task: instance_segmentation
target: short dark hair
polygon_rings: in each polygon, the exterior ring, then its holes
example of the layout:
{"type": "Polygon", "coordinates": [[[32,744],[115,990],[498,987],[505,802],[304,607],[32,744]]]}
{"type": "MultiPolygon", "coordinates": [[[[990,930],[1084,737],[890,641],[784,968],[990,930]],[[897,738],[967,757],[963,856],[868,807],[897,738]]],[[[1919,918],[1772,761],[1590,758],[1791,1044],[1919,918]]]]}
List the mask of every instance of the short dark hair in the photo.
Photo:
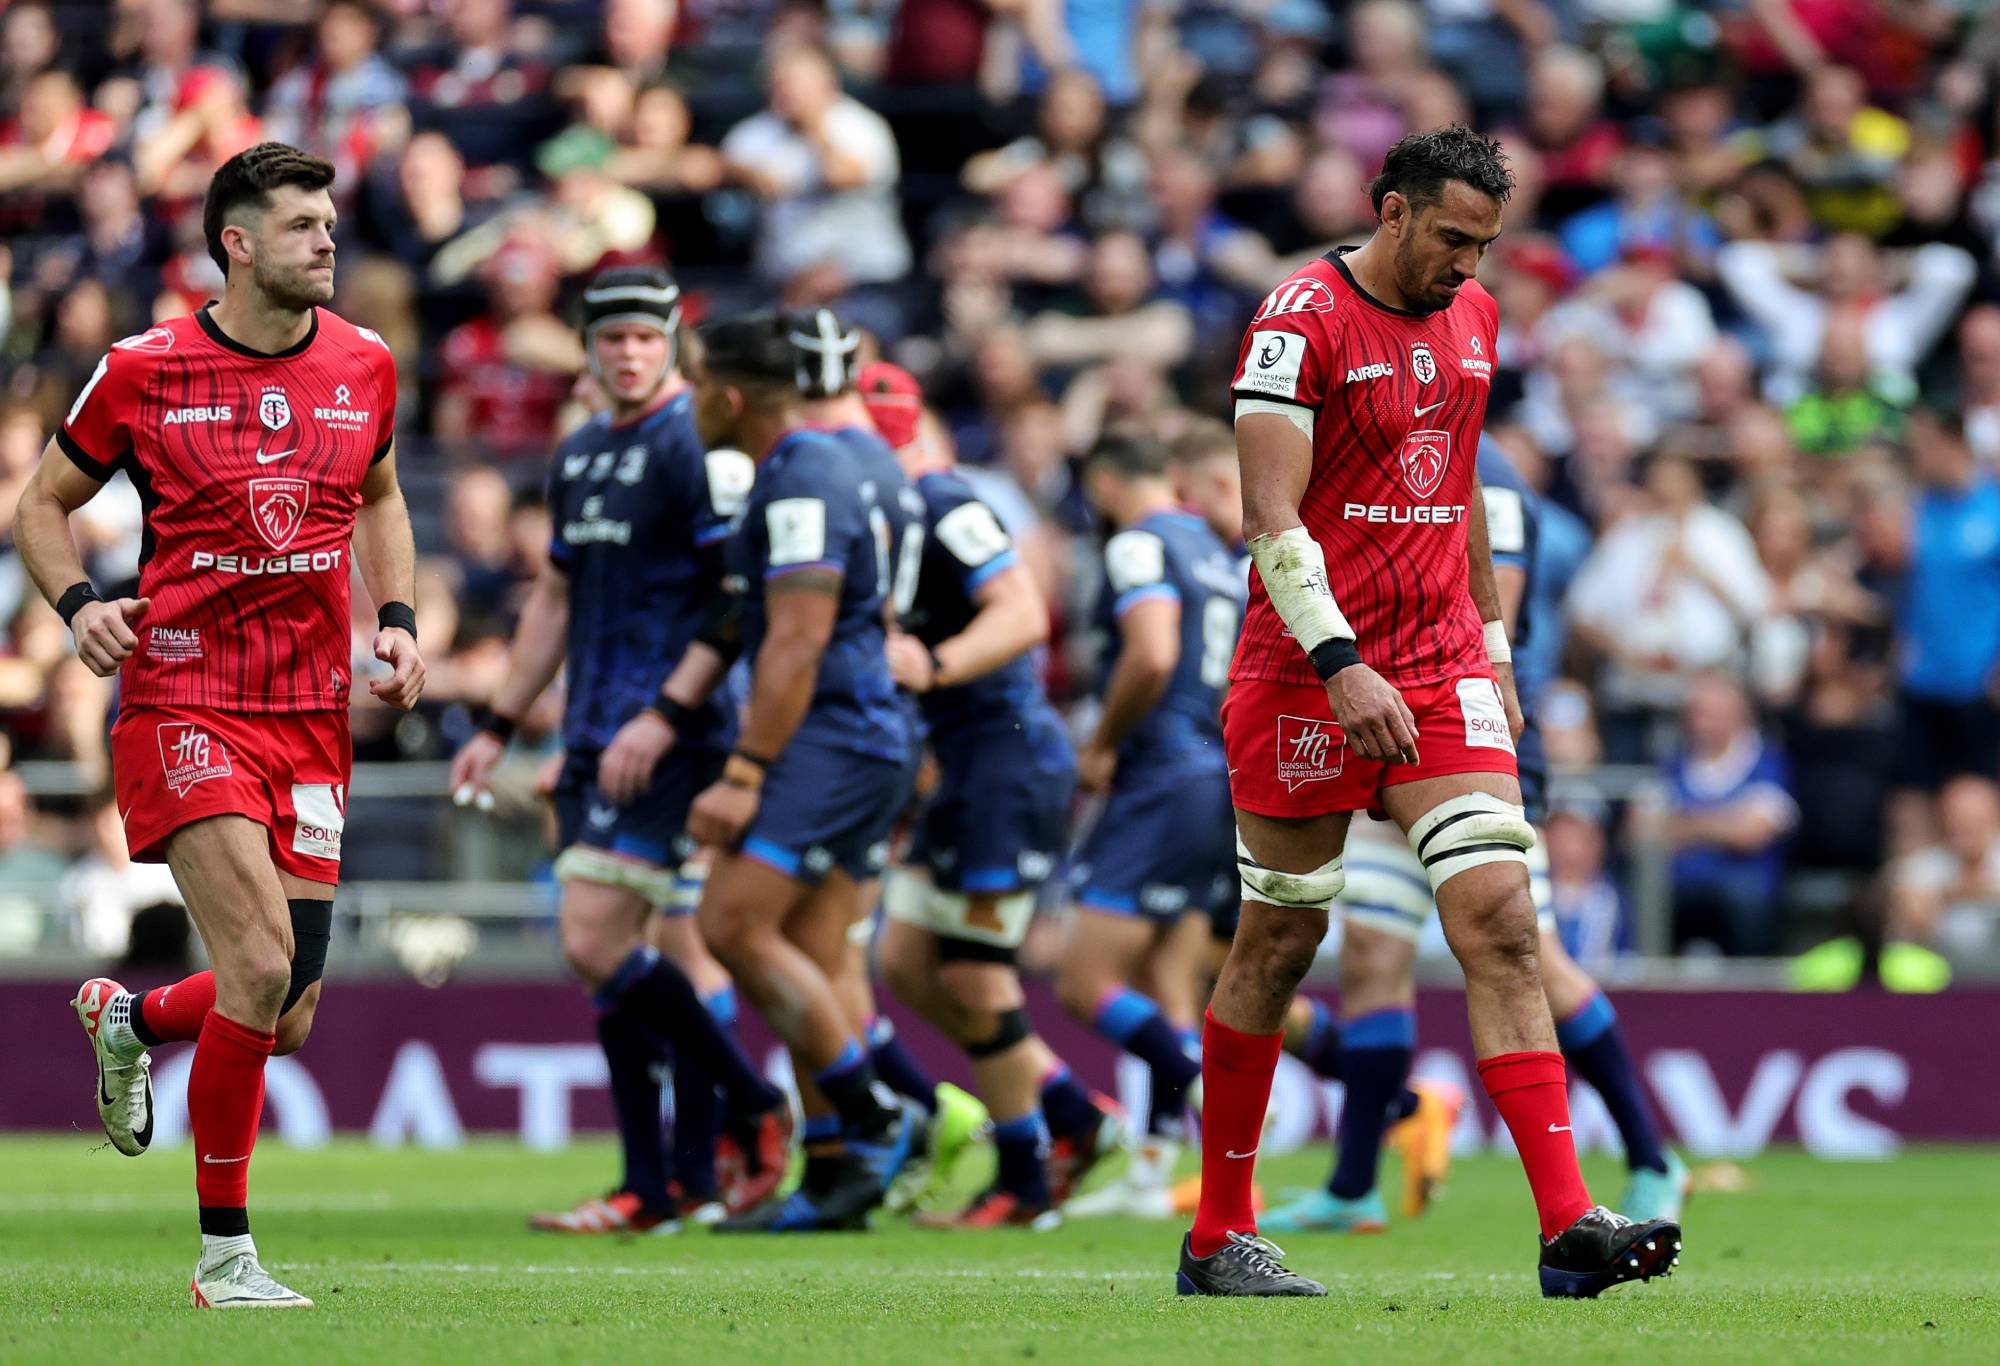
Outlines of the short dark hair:
{"type": "Polygon", "coordinates": [[[1392,146],[1370,188],[1371,200],[1378,215],[1389,192],[1401,193],[1415,210],[1440,202],[1447,182],[1458,181],[1504,204],[1515,186],[1515,178],[1499,142],[1458,123],[1403,137],[1392,146]]]}
{"type": "Polygon", "coordinates": [[[1130,480],[1165,477],[1170,469],[1167,446],[1151,433],[1134,427],[1119,427],[1105,432],[1090,450],[1085,461],[1087,467],[1104,467],[1119,479],[1130,480]]]}
{"type": "Polygon", "coordinates": [[[220,238],[231,214],[247,206],[269,208],[268,193],[283,186],[296,186],[311,191],[327,189],[335,180],[335,169],[329,161],[283,143],[268,141],[253,146],[232,157],[216,170],[207,191],[203,211],[203,229],[209,254],[226,278],[230,261],[220,238]]]}
{"type": "Polygon", "coordinates": [[[796,392],[798,351],[789,338],[786,320],[775,311],[765,310],[711,321],[698,328],[703,368],[718,375],[762,385],[779,385],[796,392]]]}

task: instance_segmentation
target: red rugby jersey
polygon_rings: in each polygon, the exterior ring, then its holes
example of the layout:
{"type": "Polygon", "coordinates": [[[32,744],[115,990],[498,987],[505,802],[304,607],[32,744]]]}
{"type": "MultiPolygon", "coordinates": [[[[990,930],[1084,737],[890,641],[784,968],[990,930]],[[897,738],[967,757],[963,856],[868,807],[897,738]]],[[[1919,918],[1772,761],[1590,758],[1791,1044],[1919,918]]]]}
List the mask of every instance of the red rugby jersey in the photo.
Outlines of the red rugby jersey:
{"type": "Polygon", "coordinates": [[[391,448],[396,394],[394,362],[381,336],[316,308],[308,335],[282,354],[257,353],[225,336],[204,309],[114,344],[85,386],[58,432],[59,447],[85,472],[101,480],[124,468],[140,493],[146,516],[139,591],[152,605],[135,629],[139,645],[121,669],[121,695],[126,705],[193,705],[259,713],[340,708],[348,702],[350,539],[367,469],[391,448]]]}
{"type": "MultiPolygon", "coordinates": [[[[1313,469],[1300,508],[1302,523],[1324,550],[1332,594],[1356,633],[1361,657],[1395,687],[1419,686],[1485,667],[1482,621],[1468,591],[1466,518],[1473,494],[1476,453],[1490,385],[1498,306],[1477,281],[1466,281],[1449,307],[1426,315],[1391,308],[1360,290],[1335,251],[1300,268],[1267,297],[1246,333],[1233,386],[1236,397],[1302,405],[1314,411],[1313,469]]],[[[1230,677],[1313,684],[1318,678],[1253,571],[1248,609],[1230,677]]]]}

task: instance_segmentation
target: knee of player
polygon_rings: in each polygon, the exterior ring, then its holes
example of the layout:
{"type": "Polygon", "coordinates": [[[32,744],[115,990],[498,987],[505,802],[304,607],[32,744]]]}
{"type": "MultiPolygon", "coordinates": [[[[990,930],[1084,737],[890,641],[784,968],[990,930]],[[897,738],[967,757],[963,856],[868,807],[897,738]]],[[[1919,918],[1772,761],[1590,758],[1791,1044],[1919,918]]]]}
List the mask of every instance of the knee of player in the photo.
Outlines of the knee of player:
{"type": "Polygon", "coordinates": [[[1459,929],[1450,936],[1454,952],[1469,972],[1482,965],[1497,970],[1533,969],[1538,959],[1539,935],[1534,906],[1525,886],[1492,897],[1461,916],[1459,929]]]}
{"type": "Polygon", "coordinates": [[[1294,987],[1311,966],[1326,933],[1328,919],[1326,911],[1301,909],[1256,916],[1255,929],[1246,934],[1245,927],[1240,927],[1232,956],[1245,958],[1244,966],[1257,973],[1260,980],[1294,987]]]}
{"type": "Polygon", "coordinates": [[[1062,1009],[1073,1018],[1087,1023],[1091,1021],[1106,990],[1115,983],[1097,967],[1073,952],[1064,957],[1058,965],[1056,981],[1056,993],[1062,1009]]]}
{"type": "Polygon", "coordinates": [[[581,979],[593,983],[603,980],[618,966],[618,962],[630,948],[630,944],[616,945],[609,943],[600,926],[565,921],[561,928],[561,944],[564,957],[573,972],[581,979]]]}
{"type": "Polygon", "coordinates": [[[271,1015],[276,1015],[288,992],[292,971],[291,959],[286,946],[273,937],[255,944],[241,945],[227,965],[218,967],[218,987],[232,995],[240,995],[271,1015]]]}

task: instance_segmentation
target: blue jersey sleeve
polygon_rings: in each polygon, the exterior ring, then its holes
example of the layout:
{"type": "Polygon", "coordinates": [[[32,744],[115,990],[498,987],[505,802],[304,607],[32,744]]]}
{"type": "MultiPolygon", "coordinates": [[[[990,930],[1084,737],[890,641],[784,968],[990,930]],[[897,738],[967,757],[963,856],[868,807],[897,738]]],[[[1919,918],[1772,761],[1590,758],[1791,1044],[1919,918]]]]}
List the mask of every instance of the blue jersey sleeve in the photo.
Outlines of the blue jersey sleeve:
{"type": "Polygon", "coordinates": [[[769,496],[761,498],[762,536],[766,550],[763,577],[767,581],[808,570],[830,570],[846,575],[857,548],[870,535],[864,502],[855,488],[844,487],[813,461],[793,459],[766,475],[769,496]]]}
{"type": "Polygon", "coordinates": [[[1011,540],[990,507],[978,499],[962,481],[952,476],[934,476],[923,481],[923,490],[933,539],[942,547],[963,592],[969,600],[981,585],[1019,561],[1011,540]]]}
{"type": "Polygon", "coordinates": [[[756,477],[754,463],[743,452],[732,449],[716,449],[704,453],[701,464],[702,484],[695,496],[694,544],[702,548],[719,546],[726,541],[743,513],[756,477]]]}
{"type": "Polygon", "coordinates": [[[544,485],[544,499],[551,521],[550,560],[559,569],[567,574],[570,563],[570,547],[564,535],[563,492],[564,446],[559,445],[553,458],[544,485]]]}
{"type": "Polygon", "coordinates": [[[1181,591],[1168,571],[1166,547],[1162,538],[1151,530],[1135,528],[1118,533],[1106,545],[1104,554],[1106,578],[1114,615],[1121,617],[1140,602],[1158,599],[1180,600],[1181,591]]]}

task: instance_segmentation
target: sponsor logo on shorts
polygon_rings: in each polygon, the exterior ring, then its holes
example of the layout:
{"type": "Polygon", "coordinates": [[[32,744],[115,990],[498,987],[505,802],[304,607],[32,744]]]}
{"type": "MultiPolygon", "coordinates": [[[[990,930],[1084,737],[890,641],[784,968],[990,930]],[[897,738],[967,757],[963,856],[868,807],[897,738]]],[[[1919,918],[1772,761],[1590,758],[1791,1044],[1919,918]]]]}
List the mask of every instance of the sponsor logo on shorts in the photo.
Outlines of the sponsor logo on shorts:
{"type": "Polygon", "coordinates": [[[1497,685],[1490,678],[1474,677],[1460,679],[1456,686],[1465,728],[1465,744],[1468,748],[1489,747],[1515,753],[1515,747],[1497,685]]]}
{"type": "Polygon", "coordinates": [[[830,850],[823,846],[815,845],[806,850],[801,861],[806,871],[816,876],[822,876],[831,870],[834,864],[834,856],[830,850]]]}
{"type": "Polygon", "coordinates": [[[1178,912],[1187,905],[1189,898],[1187,890],[1183,887],[1161,884],[1149,884],[1141,888],[1139,896],[1140,904],[1146,911],[1158,914],[1169,914],[1178,912]]]}
{"type": "Polygon", "coordinates": [[[1345,738],[1332,721],[1280,714],[1277,727],[1277,776],[1289,792],[1306,783],[1329,780],[1340,776],[1344,768],[1345,738]]]}
{"type": "Polygon", "coordinates": [[[204,730],[188,722],[163,722],[156,728],[166,784],[179,797],[184,798],[186,791],[195,784],[213,778],[230,776],[233,771],[225,747],[204,730]]]}
{"type": "Polygon", "coordinates": [[[148,657],[164,662],[177,662],[202,659],[203,653],[200,628],[179,628],[157,626],[150,628],[148,639],[148,657]]]}
{"type": "Polygon", "coordinates": [[[345,803],[344,784],[293,784],[291,791],[295,816],[292,846],[294,852],[311,857],[338,861],[341,856],[345,803]]]}

